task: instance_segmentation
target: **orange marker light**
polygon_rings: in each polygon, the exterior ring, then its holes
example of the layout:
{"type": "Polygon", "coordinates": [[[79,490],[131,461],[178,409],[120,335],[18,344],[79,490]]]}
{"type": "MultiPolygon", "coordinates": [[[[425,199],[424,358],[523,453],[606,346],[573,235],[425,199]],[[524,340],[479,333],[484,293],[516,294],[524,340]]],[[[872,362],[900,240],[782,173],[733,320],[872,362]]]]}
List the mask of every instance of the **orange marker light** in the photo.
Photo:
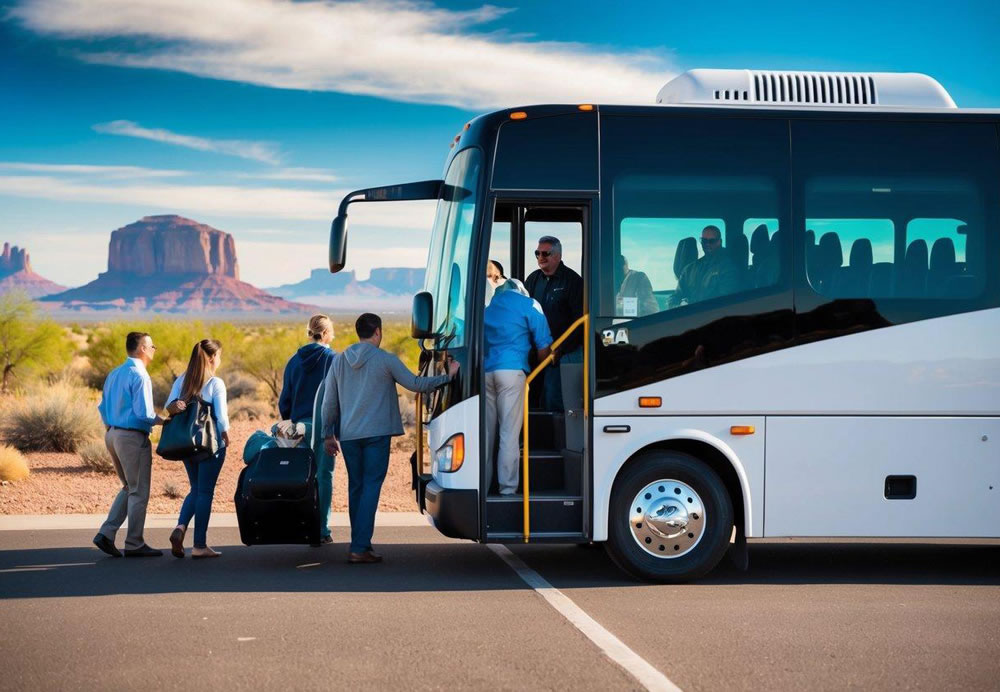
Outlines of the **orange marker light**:
{"type": "Polygon", "coordinates": [[[581,111],[593,111],[594,109],[594,105],[590,104],[582,104],[577,107],[581,111]]]}
{"type": "Polygon", "coordinates": [[[510,114],[510,119],[515,120],[522,120],[527,118],[527,113],[523,111],[517,111],[510,114]]]}
{"type": "Polygon", "coordinates": [[[755,426],[743,425],[745,426],[731,426],[730,431],[731,435],[751,435],[755,433],[755,426]]]}
{"type": "Polygon", "coordinates": [[[658,408],[662,406],[662,397],[639,397],[639,408],[658,408]]]}
{"type": "Polygon", "coordinates": [[[466,130],[470,129],[471,123],[472,122],[467,122],[464,127],[463,129],[466,130]]]}

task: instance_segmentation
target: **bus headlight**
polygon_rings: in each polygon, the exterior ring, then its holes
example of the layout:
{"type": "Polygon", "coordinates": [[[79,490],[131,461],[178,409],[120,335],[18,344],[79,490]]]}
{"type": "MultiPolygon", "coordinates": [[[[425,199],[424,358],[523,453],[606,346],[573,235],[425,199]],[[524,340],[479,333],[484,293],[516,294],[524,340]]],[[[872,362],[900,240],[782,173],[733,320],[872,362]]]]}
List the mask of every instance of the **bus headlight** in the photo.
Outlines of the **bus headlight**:
{"type": "Polygon", "coordinates": [[[435,454],[435,462],[439,471],[447,473],[456,471],[460,469],[464,461],[464,435],[460,433],[449,438],[441,448],[439,448],[435,454]]]}

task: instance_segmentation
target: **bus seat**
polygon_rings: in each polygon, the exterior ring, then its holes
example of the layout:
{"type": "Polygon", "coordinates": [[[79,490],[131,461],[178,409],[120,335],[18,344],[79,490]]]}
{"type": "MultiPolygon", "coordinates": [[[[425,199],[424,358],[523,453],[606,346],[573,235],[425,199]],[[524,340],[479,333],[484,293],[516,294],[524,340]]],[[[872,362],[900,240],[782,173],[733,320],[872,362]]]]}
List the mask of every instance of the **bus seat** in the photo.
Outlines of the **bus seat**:
{"type": "Polygon", "coordinates": [[[834,278],[839,272],[843,263],[843,256],[841,243],[838,233],[830,231],[826,233],[821,237],[816,249],[813,265],[809,272],[810,283],[820,292],[832,296],[834,278]]]}
{"type": "Polygon", "coordinates": [[[911,242],[907,248],[904,258],[897,295],[899,297],[921,297],[925,296],[928,270],[928,250],[926,240],[918,239],[911,242]]]}
{"type": "Polygon", "coordinates": [[[752,286],[752,278],[749,266],[749,243],[743,231],[731,234],[727,239],[727,249],[730,254],[730,258],[737,268],[741,277],[741,289],[745,289],[752,286]]]}
{"type": "Polygon", "coordinates": [[[806,230],[804,237],[804,255],[807,273],[815,260],[816,242],[815,232],[812,230],[806,230]]]}
{"type": "Polygon", "coordinates": [[[770,241],[767,226],[762,223],[756,227],[751,235],[750,242],[750,251],[752,255],[750,271],[752,279],[752,286],[760,287],[758,286],[768,285],[763,276],[768,259],[768,254],[770,250],[770,241]]]}
{"type": "Polygon", "coordinates": [[[959,274],[959,270],[956,260],[956,254],[954,244],[950,238],[943,237],[935,240],[932,246],[929,259],[929,267],[927,279],[928,294],[934,297],[943,297],[950,278],[959,274]]]}
{"type": "Polygon", "coordinates": [[[864,297],[868,295],[873,258],[873,251],[871,241],[866,238],[859,238],[852,243],[848,267],[844,267],[835,277],[834,294],[839,297],[864,297]]]}
{"type": "Polygon", "coordinates": [[[698,259],[698,241],[693,237],[687,237],[679,241],[677,247],[674,259],[673,270],[676,278],[679,279],[684,269],[689,264],[698,259]]]}
{"type": "Polygon", "coordinates": [[[872,265],[869,282],[868,296],[874,298],[883,298],[892,297],[894,284],[895,270],[894,264],[889,262],[879,262],[872,265]]]}
{"type": "Polygon", "coordinates": [[[777,283],[781,272],[781,247],[782,237],[780,229],[773,234],[768,243],[767,250],[763,254],[759,268],[755,277],[756,287],[762,287],[769,286],[777,283]]]}

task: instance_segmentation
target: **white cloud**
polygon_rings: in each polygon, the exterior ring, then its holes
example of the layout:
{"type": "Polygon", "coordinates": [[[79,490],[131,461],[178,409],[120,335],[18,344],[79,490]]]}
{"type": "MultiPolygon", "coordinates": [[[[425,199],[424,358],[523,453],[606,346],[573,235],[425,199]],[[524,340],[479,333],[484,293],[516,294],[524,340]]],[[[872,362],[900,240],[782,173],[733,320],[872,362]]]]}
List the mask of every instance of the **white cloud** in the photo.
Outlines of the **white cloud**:
{"type": "Polygon", "coordinates": [[[213,152],[273,164],[281,163],[275,145],[266,142],[239,140],[213,139],[176,133],[165,129],[143,127],[137,123],[126,120],[117,120],[92,126],[94,130],[101,133],[145,139],[202,151],[213,152]]]}
{"type": "Polygon", "coordinates": [[[368,2],[265,0],[24,0],[10,13],[37,33],[75,39],[120,37],[143,39],[117,52],[81,52],[82,59],[132,67],[174,70],[201,76],[282,88],[330,91],[369,95],[404,101],[445,104],[478,109],[542,102],[597,102],[652,103],[659,87],[676,72],[668,59],[647,53],[617,53],[576,43],[531,41],[525,37],[479,31],[509,11],[488,5],[468,11],[446,10],[418,0],[376,0],[368,2]]]}
{"type": "MultiPolygon", "coordinates": [[[[145,207],[148,213],[183,213],[196,216],[201,214],[240,218],[262,218],[329,222],[336,214],[341,199],[349,190],[318,190],[289,187],[243,187],[235,185],[188,184],[161,182],[123,184],[120,180],[81,179],[71,176],[45,175],[0,175],[0,194],[16,197],[87,203],[113,204],[145,207]]],[[[352,225],[402,229],[430,229],[433,220],[434,202],[354,204],[351,209],[352,225]]]]}
{"type": "Polygon", "coordinates": [[[292,168],[283,168],[275,171],[256,173],[246,173],[240,174],[236,177],[247,179],[312,182],[335,182],[340,179],[328,169],[294,167],[292,168]]]}
{"type": "Polygon", "coordinates": [[[99,176],[105,178],[120,179],[173,177],[187,175],[187,171],[164,169],[154,169],[136,166],[130,166],[78,164],[50,164],[26,162],[0,162],[0,172],[4,170],[33,173],[61,174],[87,176],[99,176]]]}

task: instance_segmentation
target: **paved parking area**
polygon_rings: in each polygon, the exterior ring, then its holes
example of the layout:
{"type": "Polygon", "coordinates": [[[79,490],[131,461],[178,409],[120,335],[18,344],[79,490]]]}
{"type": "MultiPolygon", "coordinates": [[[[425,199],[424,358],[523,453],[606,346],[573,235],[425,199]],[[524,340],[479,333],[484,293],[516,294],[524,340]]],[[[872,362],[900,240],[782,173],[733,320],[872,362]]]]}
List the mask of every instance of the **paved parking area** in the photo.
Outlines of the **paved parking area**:
{"type": "MultiPolygon", "coordinates": [[[[188,559],[113,560],[89,546],[93,530],[0,530],[0,660],[4,661],[0,690],[77,689],[359,688],[640,689],[639,680],[604,654],[593,641],[537,593],[488,547],[444,538],[428,527],[382,527],[375,534],[384,565],[348,565],[344,562],[346,530],[335,530],[336,545],[316,549],[294,546],[242,547],[235,528],[214,528],[210,539],[225,553],[219,560],[194,562],[188,559]]],[[[568,546],[512,546],[514,554],[635,654],[681,689],[841,688],[944,688],[996,689],[1000,665],[1000,541],[967,542],[959,545],[802,543],[781,541],[751,546],[751,571],[742,573],[725,564],[701,583],[681,586],[643,585],[623,577],[599,549],[568,546]]],[[[150,543],[166,546],[167,528],[147,530],[150,543]]]]}

